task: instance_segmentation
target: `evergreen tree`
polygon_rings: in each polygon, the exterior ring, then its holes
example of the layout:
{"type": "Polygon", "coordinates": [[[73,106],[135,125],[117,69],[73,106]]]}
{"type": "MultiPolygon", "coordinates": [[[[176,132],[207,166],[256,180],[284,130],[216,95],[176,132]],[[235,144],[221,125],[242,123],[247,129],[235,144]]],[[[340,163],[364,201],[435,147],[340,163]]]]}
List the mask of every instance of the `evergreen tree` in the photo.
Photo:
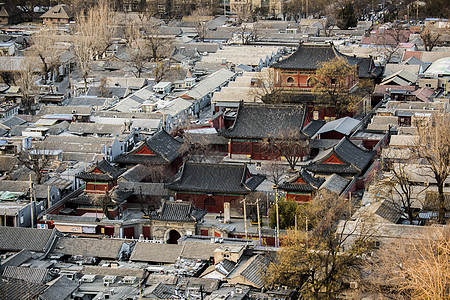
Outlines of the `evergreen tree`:
{"type": "Polygon", "coordinates": [[[351,27],[356,27],[357,23],[357,17],[355,13],[353,5],[351,2],[347,2],[343,8],[339,11],[337,24],[340,29],[347,29],[351,27]]]}

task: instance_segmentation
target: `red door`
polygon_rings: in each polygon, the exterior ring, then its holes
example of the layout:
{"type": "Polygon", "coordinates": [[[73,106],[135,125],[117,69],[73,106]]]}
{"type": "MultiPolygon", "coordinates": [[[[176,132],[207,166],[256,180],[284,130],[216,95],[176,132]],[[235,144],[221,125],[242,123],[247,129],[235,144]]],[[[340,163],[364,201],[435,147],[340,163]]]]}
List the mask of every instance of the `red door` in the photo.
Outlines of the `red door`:
{"type": "Polygon", "coordinates": [[[150,239],[150,227],[148,226],[143,226],[143,228],[142,229],[144,238],[149,239],[150,239]]]}
{"type": "Polygon", "coordinates": [[[125,228],[123,229],[123,233],[125,238],[134,238],[134,227],[128,227],[130,228],[125,228]]]}

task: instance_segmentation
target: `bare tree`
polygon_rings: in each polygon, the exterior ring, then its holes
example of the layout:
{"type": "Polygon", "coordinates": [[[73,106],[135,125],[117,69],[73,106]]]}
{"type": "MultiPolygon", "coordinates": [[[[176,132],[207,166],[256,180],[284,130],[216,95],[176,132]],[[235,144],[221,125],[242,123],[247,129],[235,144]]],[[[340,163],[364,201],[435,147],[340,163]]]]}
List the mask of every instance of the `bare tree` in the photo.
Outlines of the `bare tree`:
{"type": "Polygon", "coordinates": [[[379,187],[379,193],[385,200],[392,203],[393,209],[397,210],[402,214],[406,215],[411,225],[416,219],[415,210],[420,204],[419,196],[428,188],[426,187],[416,185],[412,177],[411,171],[408,167],[408,164],[402,163],[391,163],[390,172],[385,174],[385,178],[377,183],[379,187]]]}
{"type": "Polygon", "coordinates": [[[74,44],[74,54],[77,59],[81,74],[85,84],[85,88],[87,92],[87,83],[90,72],[90,65],[93,60],[102,57],[112,43],[112,39],[115,31],[116,17],[106,0],[102,0],[95,6],[90,8],[85,15],[82,11],[77,19],[77,23],[74,44]]]}
{"type": "Polygon", "coordinates": [[[20,71],[18,77],[15,81],[20,87],[21,93],[21,104],[26,114],[31,114],[33,108],[36,103],[36,99],[37,89],[35,85],[35,82],[37,79],[35,75],[38,66],[35,58],[25,56],[22,62],[20,71]]]}
{"type": "Polygon", "coordinates": [[[337,225],[340,219],[345,218],[349,203],[344,199],[328,199],[331,209],[322,211],[325,212],[313,229],[307,232],[295,233],[285,239],[283,248],[278,252],[276,260],[270,264],[265,276],[265,282],[270,287],[277,287],[286,286],[296,290],[303,299],[336,299],[349,289],[349,282],[359,278],[361,269],[364,263],[362,255],[370,250],[370,231],[366,230],[357,236],[352,247],[343,247],[349,237],[341,234],[342,228],[347,226],[340,223],[340,231],[336,232],[337,225]]]}
{"type": "Polygon", "coordinates": [[[20,164],[24,166],[35,174],[36,182],[38,184],[42,184],[45,178],[43,171],[47,169],[51,164],[53,160],[53,155],[52,151],[47,148],[45,142],[35,142],[33,147],[29,149],[23,149],[16,154],[16,159],[17,158],[20,164]]]}
{"type": "Polygon", "coordinates": [[[288,131],[276,137],[268,139],[266,146],[269,149],[276,149],[280,155],[284,157],[288,163],[291,170],[294,170],[297,165],[299,161],[302,161],[304,156],[306,156],[309,152],[308,142],[306,140],[304,136],[301,132],[292,131],[288,131]]]}
{"type": "Polygon", "coordinates": [[[392,59],[398,52],[398,47],[400,43],[409,40],[409,31],[404,30],[400,25],[396,25],[391,28],[383,32],[378,32],[375,38],[375,42],[378,46],[385,57],[385,63],[389,63],[392,59]]]}
{"type": "Polygon", "coordinates": [[[278,186],[281,182],[281,181],[284,177],[286,175],[287,171],[284,165],[280,161],[274,160],[276,161],[271,161],[264,165],[263,169],[265,174],[267,175],[267,179],[272,182],[275,186],[278,186]]]}
{"type": "Polygon", "coordinates": [[[239,28],[239,34],[241,39],[241,43],[244,45],[248,45],[249,43],[257,41],[261,39],[261,29],[259,24],[257,23],[242,23],[239,28]]]}
{"type": "Polygon", "coordinates": [[[213,18],[211,17],[212,11],[207,7],[197,7],[199,8],[195,9],[187,19],[187,21],[190,21],[194,23],[197,34],[200,41],[204,41],[208,31],[207,22],[213,18]]]}
{"type": "Polygon", "coordinates": [[[276,80],[276,74],[272,68],[265,68],[256,73],[251,87],[249,90],[249,94],[253,97],[255,102],[257,101],[261,101],[273,103],[277,103],[283,101],[283,92],[282,88],[277,87],[276,80]]]}
{"type": "Polygon", "coordinates": [[[322,102],[335,108],[336,117],[339,117],[344,114],[351,112],[355,109],[356,105],[360,99],[357,95],[350,93],[350,88],[355,84],[358,79],[355,66],[351,66],[344,58],[340,57],[327,62],[320,63],[320,65],[316,72],[316,82],[312,90],[313,94],[322,102]]]}
{"type": "Polygon", "coordinates": [[[431,116],[429,120],[418,121],[416,125],[418,135],[415,146],[413,150],[417,157],[422,159],[426,162],[423,166],[431,171],[433,177],[437,184],[438,191],[439,213],[439,223],[444,224],[445,222],[445,214],[446,210],[444,190],[445,182],[450,174],[450,115],[447,113],[436,113],[431,116]]]}
{"type": "Polygon", "coordinates": [[[152,54],[150,46],[150,42],[145,38],[144,33],[143,23],[145,20],[145,18],[141,18],[139,22],[130,22],[126,29],[127,51],[130,56],[131,63],[135,70],[133,72],[136,77],[140,78],[143,71],[150,60],[152,56],[152,54]]]}
{"type": "Polygon", "coordinates": [[[168,57],[172,48],[173,41],[171,39],[163,38],[161,34],[159,26],[159,22],[155,19],[152,18],[146,21],[146,25],[144,29],[144,37],[148,40],[150,48],[151,54],[152,59],[156,62],[158,62],[168,57]]]}
{"type": "Polygon", "coordinates": [[[423,42],[425,47],[425,51],[432,51],[433,48],[437,45],[438,41],[441,36],[441,30],[433,25],[427,25],[420,34],[420,36],[423,42]]]}
{"type": "Polygon", "coordinates": [[[399,299],[440,300],[449,299],[450,295],[450,245],[449,226],[443,227],[422,227],[422,234],[414,237],[410,237],[406,236],[383,247],[383,249],[378,250],[368,266],[367,273],[371,274],[370,281],[366,284],[369,291],[374,291],[388,299],[399,299]]]}
{"type": "Polygon", "coordinates": [[[36,33],[31,37],[31,46],[27,51],[29,56],[33,57],[37,57],[40,59],[42,68],[41,75],[44,82],[47,82],[49,73],[55,70],[58,66],[60,62],[60,57],[64,50],[64,49],[57,45],[58,40],[57,29],[56,27],[47,27],[42,29],[36,33]]]}

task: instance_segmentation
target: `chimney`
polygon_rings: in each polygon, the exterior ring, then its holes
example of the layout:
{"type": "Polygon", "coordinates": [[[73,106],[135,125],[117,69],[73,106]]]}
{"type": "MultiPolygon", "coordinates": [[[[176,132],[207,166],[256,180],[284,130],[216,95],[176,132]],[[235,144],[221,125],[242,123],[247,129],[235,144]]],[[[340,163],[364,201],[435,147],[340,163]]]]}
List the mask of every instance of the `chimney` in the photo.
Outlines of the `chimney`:
{"type": "Polygon", "coordinates": [[[228,202],[224,202],[224,223],[228,224],[229,223],[230,223],[231,218],[230,203],[228,202]]]}
{"type": "Polygon", "coordinates": [[[128,132],[132,131],[131,130],[131,128],[132,122],[130,120],[126,120],[124,123],[125,127],[125,131],[128,132]]]}

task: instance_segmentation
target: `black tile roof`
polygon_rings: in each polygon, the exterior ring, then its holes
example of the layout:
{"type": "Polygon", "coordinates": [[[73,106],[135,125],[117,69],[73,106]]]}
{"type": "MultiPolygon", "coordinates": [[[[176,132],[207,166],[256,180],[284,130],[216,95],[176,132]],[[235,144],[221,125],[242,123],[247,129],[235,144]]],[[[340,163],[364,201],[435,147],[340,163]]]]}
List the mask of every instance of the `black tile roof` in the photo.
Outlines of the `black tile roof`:
{"type": "Polygon", "coordinates": [[[396,206],[393,202],[386,200],[384,200],[380,205],[375,212],[375,214],[395,224],[400,220],[400,218],[404,216],[403,212],[402,212],[400,207],[396,206]]]}
{"type": "Polygon", "coordinates": [[[16,299],[25,300],[32,300],[37,299],[38,295],[46,289],[46,285],[32,283],[17,279],[11,278],[0,277],[0,299],[5,300],[18,300],[16,299]]]}
{"type": "Polygon", "coordinates": [[[251,174],[246,165],[244,164],[216,164],[202,163],[186,162],[182,168],[174,181],[166,186],[169,189],[177,191],[186,191],[211,193],[215,192],[220,193],[247,194],[256,189],[264,180],[266,176],[251,174]]]}
{"type": "Polygon", "coordinates": [[[157,299],[170,299],[175,293],[175,289],[172,287],[171,286],[160,283],[157,283],[159,284],[155,287],[154,288],[151,293],[157,299]]]}
{"type": "MultiPolygon", "coordinates": [[[[78,196],[70,199],[66,202],[79,205],[86,206],[92,206],[95,204],[93,203],[98,203],[101,199],[101,198],[105,196],[104,194],[99,194],[83,193],[78,196]]],[[[111,201],[107,203],[107,207],[115,207],[119,204],[125,201],[128,197],[132,195],[133,193],[132,191],[114,190],[113,195],[112,193],[111,198],[115,201],[111,201]]]]}
{"type": "Polygon", "coordinates": [[[291,132],[298,133],[298,138],[305,138],[305,137],[301,130],[305,121],[305,110],[303,107],[293,106],[273,105],[261,104],[257,105],[251,104],[244,104],[242,101],[239,106],[235,122],[232,127],[227,130],[222,131],[220,134],[226,137],[237,138],[255,138],[259,139],[264,138],[277,138],[289,136],[291,132]]]}
{"type": "Polygon", "coordinates": [[[78,281],[74,280],[71,280],[65,276],[61,276],[57,279],[49,286],[47,290],[40,295],[40,300],[50,300],[69,299],[73,292],[74,292],[78,289],[79,285],[78,281]]]}
{"type": "Polygon", "coordinates": [[[35,252],[45,252],[51,239],[53,238],[55,234],[54,230],[38,229],[0,226],[0,250],[5,251],[20,251],[24,249],[35,252]]]}
{"type": "Polygon", "coordinates": [[[350,181],[351,180],[340,176],[337,174],[333,174],[325,180],[325,182],[321,185],[320,190],[324,189],[330,191],[339,195],[342,193],[347,186],[350,181]]]}
{"type": "Polygon", "coordinates": [[[25,267],[7,266],[2,275],[3,276],[9,278],[13,278],[23,280],[28,282],[40,284],[42,283],[46,283],[47,279],[49,278],[48,275],[49,270],[45,268],[31,268],[25,267]]]}
{"type": "Polygon", "coordinates": [[[262,255],[257,255],[251,258],[250,257],[250,262],[246,267],[240,274],[244,278],[252,283],[259,288],[260,288],[264,287],[264,283],[263,278],[270,262],[268,258],[262,255]]]}
{"type": "Polygon", "coordinates": [[[329,61],[342,56],[351,65],[358,65],[359,73],[359,78],[370,78],[379,76],[380,72],[376,69],[372,58],[361,58],[353,56],[348,56],[341,53],[331,44],[321,45],[307,45],[301,44],[296,51],[290,56],[273,65],[273,68],[284,69],[291,69],[314,70],[318,69],[320,67],[320,63],[329,61]]]}
{"type": "Polygon", "coordinates": [[[320,67],[320,63],[330,61],[338,57],[343,57],[347,59],[351,65],[359,63],[359,59],[347,56],[340,53],[335,49],[333,45],[329,44],[321,45],[308,45],[300,44],[296,52],[284,59],[273,65],[272,67],[278,69],[292,69],[315,70],[320,67]]]}
{"type": "Polygon", "coordinates": [[[170,221],[185,222],[197,222],[203,218],[208,211],[195,208],[191,202],[171,201],[164,201],[161,207],[156,211],[152,212],[150,218],[154,220],[170,221]]]}
{"type": "Polygon", "coordinates": [[[302,168],[296,174],[285,181],[279,185],[279,189],[287,191],[313,192],[318,189],[323,183],[326,179],[319,177],[315,177],[302,168]],[[305,183],[296,183],[297,179],[301,179],[305,183]]]}
{"type": "Polygon", "coordinates": [[[183,143],[170,135],[164,130],[162,129],[145,141],[141,143],[131,151],[125,154],[119,156],[115,158],[115,162],[120,163],[136,164],[141,163],[164,164],[171,163],[177,158],[182,155],[180,149],[183,143]],[[141,155],[136,153],[140,151],[144,147],[146,147],[156,155],[141,155]]]}
{"type": "Polygon", "coordinates": [[[216,279],[203,278],[189,277],[180,277],[177,286],[182,290],[186,291],[190,288],[194,288],[199,289],[201,285],[203,292],[210,294],[218,289],[220,285],[220,281],[216,279]]]}
{"type": "Polygon", "coordinates": [[[303,129],[304,134],[308,136],[309,138],[311,137],[325,125],[326,121],[324,120],[312,120],[311,122],[306,125],[303,129]]]}
{"type": "Polygon", "coordinates": [[[125,170],[116,168],[107,161],[103,159],[103,160],[92,165],[88,170],[79,173],[75,176],[85,181],[99,180],[100,181],[111,181],[118,178],[125,170]],[[97,169],[102,173],[94,173],[92,172],[97,169]]]}
{"type": "Polygon", "coordinates": [[[340,142],[331,148],[325,150],[316,157],[312,161],[309,165],[305,166],[305,169],[314,173],[327,173],[350,174],[358,174],[365,170],[376,153],[375,151],[370,151],[362,149],[354,144],[347,137],[343,137],[340,142]],[[343,162],[343,164],[337,163],[322,163],[332,156],[334,155],[343,162]]]}
{"type": "Polygon", "coordinates": [[[9,257],[1,262],[0,267],[0,274],[2,274],[3,270],[8,266],[19,266],[27,261],[32,258],[33,254],[33,253],[25,249],[9,257]]]}

